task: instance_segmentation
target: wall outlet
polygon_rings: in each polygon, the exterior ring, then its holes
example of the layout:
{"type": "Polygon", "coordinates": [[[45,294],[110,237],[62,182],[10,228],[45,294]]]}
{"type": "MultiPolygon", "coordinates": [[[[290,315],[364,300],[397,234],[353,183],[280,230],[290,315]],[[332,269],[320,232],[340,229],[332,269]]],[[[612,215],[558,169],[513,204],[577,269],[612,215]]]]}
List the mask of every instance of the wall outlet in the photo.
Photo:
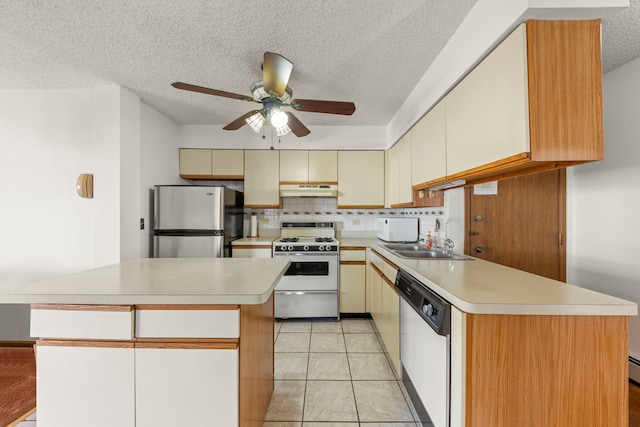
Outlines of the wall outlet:
{"type": "Polygon", "coordinates": [[[352,225],[360,225],[360,221],[359,219],[355,219],[351,221],[352,225]]]}
{"type": "Polygon", "coordinates": [[[261,224],[269,224],[270,222],[269,218],[261,218],[260,221],[261,224]]]}

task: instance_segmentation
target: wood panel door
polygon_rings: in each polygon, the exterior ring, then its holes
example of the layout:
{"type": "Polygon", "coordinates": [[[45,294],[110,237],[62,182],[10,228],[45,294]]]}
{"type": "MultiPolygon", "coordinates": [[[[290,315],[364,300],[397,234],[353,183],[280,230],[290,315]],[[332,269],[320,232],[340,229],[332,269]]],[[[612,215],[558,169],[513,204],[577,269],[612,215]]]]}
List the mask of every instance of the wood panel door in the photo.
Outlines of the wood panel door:
{"type": "Polygon", "coordinates": [[[563,169],[548,172],[523,176],[499,181],[497,195],[484,195],[474,194],[474,187],[469,187],[465,189],[466,223],[467,238],[464,253],[478,258],[565,282],[566,270],[566,249],[564,243],[565,239],[566,173],[563,169]]]}

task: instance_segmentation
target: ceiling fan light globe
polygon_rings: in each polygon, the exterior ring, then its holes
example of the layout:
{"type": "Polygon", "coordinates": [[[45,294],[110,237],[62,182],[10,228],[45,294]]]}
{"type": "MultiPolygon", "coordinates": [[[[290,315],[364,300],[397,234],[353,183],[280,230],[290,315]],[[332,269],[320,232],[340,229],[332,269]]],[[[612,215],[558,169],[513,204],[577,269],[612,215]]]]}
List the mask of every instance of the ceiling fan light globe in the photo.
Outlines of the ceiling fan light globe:
{"type": "Polygon", "coordinates": [[[245,118],[246,123],[256,132],[260,131],[265,121],[265,117],[262,112],[257,112],[246,119],[245,118]]]}
{"type": "Polygon", "coordinates": [[[282,126],[274,128],[276,129],[276,133],[278,137],[286,135],[291,132],[291,130],[287,124],[285,124],[282,126]]]}
{"type": "Polygon", "coordinates": [[[273,112],[270,120],[272,125],[276,128],[281,128],[287,124],[288,120],[288,116],[283,112],[278,110],[273,112]]]}

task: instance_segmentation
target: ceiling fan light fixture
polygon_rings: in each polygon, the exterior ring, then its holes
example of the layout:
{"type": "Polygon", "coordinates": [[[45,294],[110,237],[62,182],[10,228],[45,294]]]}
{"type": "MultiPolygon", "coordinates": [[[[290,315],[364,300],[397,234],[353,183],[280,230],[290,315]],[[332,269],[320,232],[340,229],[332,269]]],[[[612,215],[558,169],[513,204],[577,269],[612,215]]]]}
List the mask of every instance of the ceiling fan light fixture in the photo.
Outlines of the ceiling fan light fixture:
{"type": "MultiPolygon", "coordinates": [[[[257,101],[261,102],[266,98],[274,97],[264,90],[264,81],[257,81],[252,84],[250,88],[253,98],[257,101]]],[[[278,98],[284,103],[287,104],[291,102],[292,96],[292,92],[291,88],[287,86],[285,89],[285,92],[282,97],[278,98]]]]}
{"type": "Polygon", "coordinates": [[[260,131],[264,123],[266,118],[262,111],[257,112],[246,119],[245,120],[248,125],[256,132],[260,131]]]}
{"type": "Polygon", "coordinates": [[[278,137],[286,135],[291,132],[291,130],[287,124],[284,124],[283,126],[277,127],[274,126],[276,130],[276,133],[278,137]]]}
{"type": "Polygon", "coordinates": [[[288,116],[283,112],[277,109],[273,109],[272,112],[270,120],[271,124],[276,128],[280,128],[287,125],[288,120],[288,116]]]}

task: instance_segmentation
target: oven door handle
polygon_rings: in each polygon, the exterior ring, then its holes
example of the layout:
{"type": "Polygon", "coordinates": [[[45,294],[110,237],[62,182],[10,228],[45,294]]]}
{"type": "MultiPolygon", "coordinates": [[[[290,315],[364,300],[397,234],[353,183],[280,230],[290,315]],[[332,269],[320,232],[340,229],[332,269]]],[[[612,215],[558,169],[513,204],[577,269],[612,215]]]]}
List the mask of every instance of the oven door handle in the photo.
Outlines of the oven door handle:
{"type": "Polygon", "coordinates": [[[276,290],[275,292],[276,294],[293,295],[317,294],[337,294],[337,290],[329,290],[313,291],[309,290],[301,291],[292,291],[294,290],[280,291],[276,290]]]}
{"type": "Polygon", "coordinates": [[[339,256],[338,252],[314,252],[296,253],[292,253],[274,252],[274,257],[283,256],[289,257],[298,256],[308,256],[306,257],[315,256],[332,256],[337,258],[339,256]]]}

